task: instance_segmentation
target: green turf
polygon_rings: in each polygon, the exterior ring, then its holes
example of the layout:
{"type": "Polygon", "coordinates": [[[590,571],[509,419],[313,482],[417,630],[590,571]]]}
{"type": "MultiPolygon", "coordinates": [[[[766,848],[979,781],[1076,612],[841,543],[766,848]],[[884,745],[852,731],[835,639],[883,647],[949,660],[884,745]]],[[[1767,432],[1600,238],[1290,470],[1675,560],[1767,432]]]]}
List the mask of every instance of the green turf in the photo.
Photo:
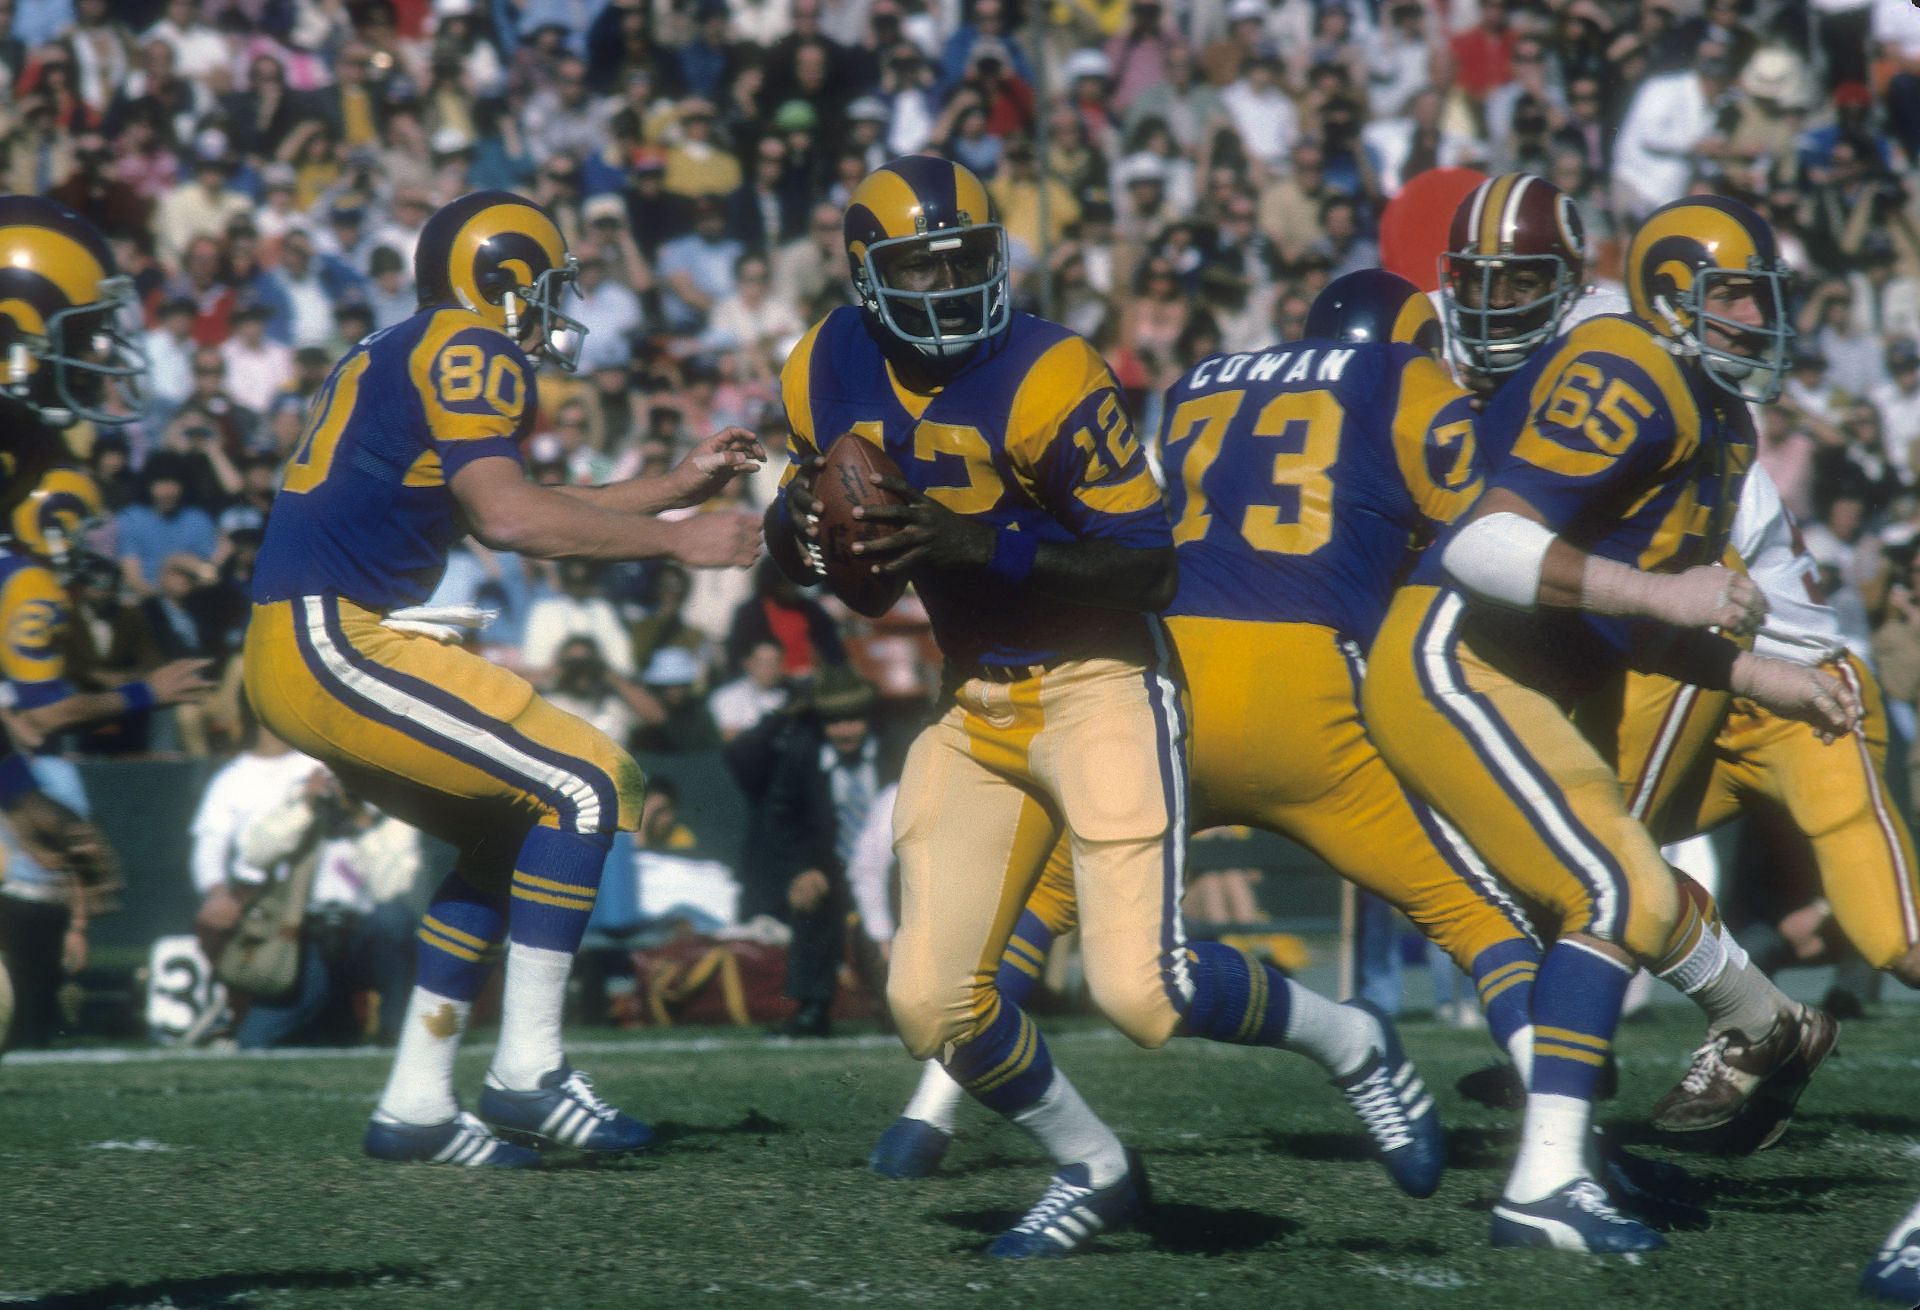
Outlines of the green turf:
{"type": "MultiPolygon", "coordinates": [[[[581,1058],[608,1097],[660,1123],[667,1146],[645,1161],[517,1176],[374,1164],[357,1155],[358,1133],[385,1069],[379,1058],[195,1061],[118,1065],[0,1065],[0,1171],[8,1197],[0,1233],[0,1302],[82,1306],[687,1306],[832,1304],[1092,1307],[1196,1304],[1295,1307],[1633,1307],[1847,1306],[1860,1265],[1920,1186],[1920,1112],[1903,1018],[1852,1025],[1780,1148],[1742,1161],[1672,1153],[1717,1188],[1714,1226],[1639,1264],[1486,1249],[1487,1214],[1509,1154],[1507,1117],[1461,1103],[1452,1080],[1484,1060],[1485,1038],[1413,1023],[1406,1036],[1447,1114],[1453,1170],[1432,1200],[1406,1200],[1366,1158],[1342,1103],[1297,1057],[1188,1043],[1142,1054],[1090,1025],[1059,1034],[1054,1050],[1092,1101],[1147,1158],[1160,1204],[1144,1231],[1109,1237],[1076,1259],[1016,1268],[986,1262],[977,1249],[1042,1189],[1047,1170],[1026,1140],[970,1106],[941,1177],[919,1184],[884,1183],[864,1172],[864,1153],[910,1089],[916,1070],[891,1046],[775,1047],[744,1041],[717,1051],[668,1053],[635,1044],[581,1058]]],[[[1683,1011],[1623,1031],[1624,1089],[1603,1117],[1626,1124],[1643,1114],[1682,1062],[1695,1030],[1683,1011]]],[[[460,1075],[477,1092],[482,1057],[469,1054],[460,1075]]]]}

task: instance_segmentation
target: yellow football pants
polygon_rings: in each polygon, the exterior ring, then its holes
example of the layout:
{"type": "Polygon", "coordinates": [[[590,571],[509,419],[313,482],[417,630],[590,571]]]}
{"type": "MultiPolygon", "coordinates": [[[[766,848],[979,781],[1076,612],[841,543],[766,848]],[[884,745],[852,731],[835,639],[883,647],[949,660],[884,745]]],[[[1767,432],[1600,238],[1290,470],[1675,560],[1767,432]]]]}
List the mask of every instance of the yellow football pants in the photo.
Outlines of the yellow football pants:
{"type": "Polygon", "coordinates": [[[1872,672],[1850,653],[1823,667],[1850,684],[1865,710],[1859,730],[1831,743],[1823,743],[1810,726],[1777,716],[1748,701],[1736,699],[1708,759],[1695,771],[1668,817],[1667,832],[1675,839],[1718,827],[1752,804],[1780,808],[1811,844],[1825,896],[1845,937],[1877,968],[1888,967],[1920,942],[1920,890],[1913,839],[1884,782],[1889,727],[1882,692],[1872,672]]]}
{"type": "Polygon", "coordinates": [[[1647,962],[1662,957],[1688,908],[1650,834],[1630,814],[1614,770],[1553,699],[1499,672],[1462,632],[1466,603],[1453,592],[1412,586],[1398,593],[1373,648],[1362,701],[1367,725],[1385,760],[1410,788],[1448,818],[1505,883],[1542,912],[1556,936],[1582,933],[1620,945],[1647,962]]]}
{"type": "Polygon", "coordinates": [[[1175,617],[1168,621],[1187,678],[1193,718],[1192,779],[1194,828],[1244,824],[1287,836],[1307,847],[1345,878],[1396,907],[1464,969],[1487,947],[1532,934],[1524,916],[1458,833],[1405,790],[1370,740],[1359,702],[1365,666],[1358,646],[1326,626],[1175,617]]]}
{"type": "Polygon", "coordinates": [[[895,809],[895,847],[901,869],[901,922],[893,947],[887,998],[904,1043],[917,1058],[932,1058],[976,1036],[996,1005],[994,977],[1014,927],[1061,835],[1069,842],[1086,977],[1096,1005],[1132,1040],[1151,1048],[1171,1037],[1191,988],[1179,909],[1184,859],[1187,743],[1184,706],[1169,656],[1153,668],[1113,659],[1076,660],[1008,684],[973,678],[959,686],[952,707],[917,738],[907,757],[895,809]]]}
{"type": "Polygon", "coordinates": [[[337,598],[316,596],[255,606],[244,649],[246,692],[263,723],[278,736],[333,768],[344,785],[378,807],[450,843],[461,852],[461,872],[490,886],[511,875],[513,859],[528,828],[539,822],[585,833],[636,829],[645,781],[634,761],[599,730],[543,701],[522,677],[458,647],[383,627],[377,613],[337,598]]]}

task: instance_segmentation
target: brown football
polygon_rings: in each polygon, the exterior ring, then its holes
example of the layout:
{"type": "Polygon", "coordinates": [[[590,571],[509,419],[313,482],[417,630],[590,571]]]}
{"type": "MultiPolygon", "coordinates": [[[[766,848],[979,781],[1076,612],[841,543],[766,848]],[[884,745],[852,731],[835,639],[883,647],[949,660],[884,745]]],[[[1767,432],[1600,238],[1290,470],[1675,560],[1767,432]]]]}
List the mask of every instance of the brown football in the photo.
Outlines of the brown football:
{"type": "Polygon", "coordinates": [[[901,470],[882,449],[851,431],[831,442],[815,483],[816,498],[824,505],[820,526],[827,581],[831,591],[857,613],[871,618],[885,614],[897,601],[905,588],[905,576],[873,573],[875,559],[850,552],[855,543],[885,537],[898,530],[897,525],[872,523],[853,518],[853,510],[857,507],[902,504],[903,497],[872,484],[873,474],[902,478],[901,470]]]}

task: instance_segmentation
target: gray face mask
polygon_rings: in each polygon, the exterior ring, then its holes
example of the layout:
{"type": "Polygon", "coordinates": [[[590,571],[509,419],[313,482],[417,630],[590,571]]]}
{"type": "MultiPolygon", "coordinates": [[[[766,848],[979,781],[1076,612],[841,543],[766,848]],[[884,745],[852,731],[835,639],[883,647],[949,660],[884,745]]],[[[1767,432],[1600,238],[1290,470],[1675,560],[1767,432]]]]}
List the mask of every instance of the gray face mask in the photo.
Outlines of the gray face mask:
{"type": "Polygon", "coordinates": [[[1005,230],[1000,224],[991,223],[893,238],[874,243],[863,252],[856,287],[864,306],[896,337],[931,358],[951,358],[1002,332],[1010,322],[1009,251],[1005,230]],[[930,291],[911,291],[888,285],[879,270],[889,253],[915,247],[949,261],[949,267],[967,270],[965,284],[930,291]]]}

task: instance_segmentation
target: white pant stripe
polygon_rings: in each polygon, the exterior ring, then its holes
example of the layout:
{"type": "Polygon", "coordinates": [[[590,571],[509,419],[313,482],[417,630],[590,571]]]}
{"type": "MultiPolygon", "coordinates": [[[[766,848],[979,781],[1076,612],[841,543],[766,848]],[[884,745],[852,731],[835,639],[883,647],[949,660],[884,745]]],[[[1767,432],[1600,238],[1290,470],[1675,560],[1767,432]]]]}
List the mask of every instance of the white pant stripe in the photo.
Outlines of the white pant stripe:
{"type": "MultiPolygon", "coordinates": [[[[1875,766],[1863,728],[1856,728],[1852,736],[1859,753],[1862,769],[1877,821],[1886,844],[1895,877],[1905,937],[1909,943],[1920,942],[1920,907],[1916,907],[1913,892],[1913,877],[1891,813],[1880,772],[1875,766]]],[[[1851,662],[1843,659],[1837,663],[1838,672],[1861,705],[1866,705],[1865,691],[1851,662]]]]}
{"type": "Polygon", "coordinates": [[[479,726],[465,722],[445,710],[364,673],[339,650],[327,628],[324,597],[310,596],[301,599],[307,635],[329,673],[360,695],[390,713],[505,767],[512,773],[535,782],[534,794],[557,792],[567,797],[575,807],[581,831],[600,831],[602,820],[600,794],[585,777],[543,762],[479,726]]]}
{"type": "Polygon", "coordinates": [[[1499,766],[1505,783],[1525,805],[1532,818],[1547,831],[1562,858],[1568,860],[1595,901],[1595,922],[1614,931],[1624,931],[1626,925],[1616,922],[1619,907],[1618,890],[1607,862],[1588,848],[1584,835],[1576,831],[1537,778],[1530,763],[1519,758],[1470,691],[1456,678],[1447,649],[1466,608],[1461,597],[1447,592],[1439,601],[1421,657],[1433,686],[1446,698],[1446,710],[1469,732],[1484,755],[1499,766]]]}

